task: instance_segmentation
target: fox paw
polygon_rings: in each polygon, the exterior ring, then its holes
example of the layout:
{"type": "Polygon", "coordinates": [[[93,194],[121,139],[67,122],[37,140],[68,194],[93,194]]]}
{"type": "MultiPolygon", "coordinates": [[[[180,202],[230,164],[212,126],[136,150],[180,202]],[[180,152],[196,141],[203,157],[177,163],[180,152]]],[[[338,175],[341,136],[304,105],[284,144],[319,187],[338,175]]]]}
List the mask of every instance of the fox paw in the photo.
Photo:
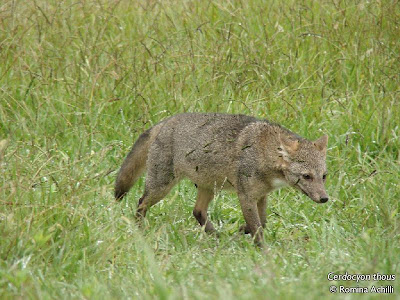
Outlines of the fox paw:
{"type": "Polygon", "coordinates": [[[246,224],[242,225],[241,225],[239,229],[239,233],[240,232],[244,234],[250,234],[251,232],[248,225],[246,224]]]}

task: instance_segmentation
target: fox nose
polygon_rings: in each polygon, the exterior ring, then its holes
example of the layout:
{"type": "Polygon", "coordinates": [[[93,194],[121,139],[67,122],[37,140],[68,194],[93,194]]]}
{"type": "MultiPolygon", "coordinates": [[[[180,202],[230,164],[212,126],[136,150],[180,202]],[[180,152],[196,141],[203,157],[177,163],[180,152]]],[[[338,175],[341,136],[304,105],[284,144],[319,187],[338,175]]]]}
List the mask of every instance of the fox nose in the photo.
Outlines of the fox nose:
{"type": "Polygon", "coordinates": [[[329,199],[328,197],[322,197],[324,198],[320,198],[320,202],[322,203],[326,203],[329,199]]]}

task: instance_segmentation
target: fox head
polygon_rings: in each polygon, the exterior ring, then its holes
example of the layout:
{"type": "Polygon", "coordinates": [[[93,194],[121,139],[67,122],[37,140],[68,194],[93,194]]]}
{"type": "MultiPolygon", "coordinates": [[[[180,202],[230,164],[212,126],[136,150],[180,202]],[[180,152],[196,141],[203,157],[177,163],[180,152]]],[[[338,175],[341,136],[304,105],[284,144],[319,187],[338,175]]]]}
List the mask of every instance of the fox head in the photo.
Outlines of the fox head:
{"type": "Polygon", "coordinates": [[[300,190],[315,202],[320,203],[325,203],[329,199],[325,189],[325,182],[327,174],[326,167],[326,154],[328,139],[329,138],[325,135],[313,142],[304,139],[298,140],[293,140],[284,136],[280,136],[280,147],[278,147],[278,152],[282,162],[281,164],[284,175],[288,184],[300,190]]]}

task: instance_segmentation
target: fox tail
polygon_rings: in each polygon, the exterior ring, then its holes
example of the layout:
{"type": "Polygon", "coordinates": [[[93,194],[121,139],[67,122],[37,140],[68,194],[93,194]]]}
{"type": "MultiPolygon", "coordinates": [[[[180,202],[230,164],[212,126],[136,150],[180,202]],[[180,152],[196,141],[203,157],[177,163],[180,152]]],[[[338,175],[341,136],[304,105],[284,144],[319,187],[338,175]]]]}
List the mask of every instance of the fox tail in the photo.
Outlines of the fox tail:
{"type": "Polygon", "coordinates": [[[114,193],[116,200],[121,200],[128,192],[140,176],[142,175],[146,168],[146,164],[150,145],[150,134],[152,129],[150,129],[145,132],[141,134],[134,144],[130,152],[129,152],[122,165],[117,176],[114,193]]]}

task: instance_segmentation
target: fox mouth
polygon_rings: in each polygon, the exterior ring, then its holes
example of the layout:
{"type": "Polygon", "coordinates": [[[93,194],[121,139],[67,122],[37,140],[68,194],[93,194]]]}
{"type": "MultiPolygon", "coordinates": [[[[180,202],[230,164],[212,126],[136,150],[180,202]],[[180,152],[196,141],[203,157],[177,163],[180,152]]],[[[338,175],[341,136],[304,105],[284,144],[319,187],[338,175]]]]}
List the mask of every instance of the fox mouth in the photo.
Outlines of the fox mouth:
{"type": "Polygon", "coordinates": [[[299,183],[300,179],[298,179],[296,183],[293,185],[296,187],[301,191],[307,196],[311,198],[306,191],[304,191],[298,183],[299,183]]]}
{"type": "Polygon", "coordinates": [[[300,179],[298,179],[298,181],[294,184],[301,192],[314,201],[316,201],[304,190],[303,189],[298,183],[299,183],[300,179]]]}
{"type": "Polygon", "coordinates": [[[298,185],[297,186],[301,192],[307,196],[312,199],[309,194],[305,191],[298,185]]]}
{"type": "MultiPolygon", "coordinates": [[[[293,184],[293,186],[299,190],[305,195],[315,202],[318,203],[324,203],[328,201],[326,197],[326,201],[322,201],[321,202],[322,198],[318,200],[318,198],[313,197],[307,192],[299,185],[300,179],[298,179],[296,183],[293,184]]],[[[325,199],[324,197],[323,199],[325,199]]]]}
{"type": "Polygon", "coordinates": [[[314,198],[310,196],[310,194],[305,191],[298,183],[299,183],[299,180],[293,185],[297,188],[304,194],[312,200],[317,203],[324,203],[328,201],[328,200],[327,196],[326,198],[321,198],[319,201],[314,198]],[[326,199],[325,201],[321,201],[324,199],[326,199]]]}

